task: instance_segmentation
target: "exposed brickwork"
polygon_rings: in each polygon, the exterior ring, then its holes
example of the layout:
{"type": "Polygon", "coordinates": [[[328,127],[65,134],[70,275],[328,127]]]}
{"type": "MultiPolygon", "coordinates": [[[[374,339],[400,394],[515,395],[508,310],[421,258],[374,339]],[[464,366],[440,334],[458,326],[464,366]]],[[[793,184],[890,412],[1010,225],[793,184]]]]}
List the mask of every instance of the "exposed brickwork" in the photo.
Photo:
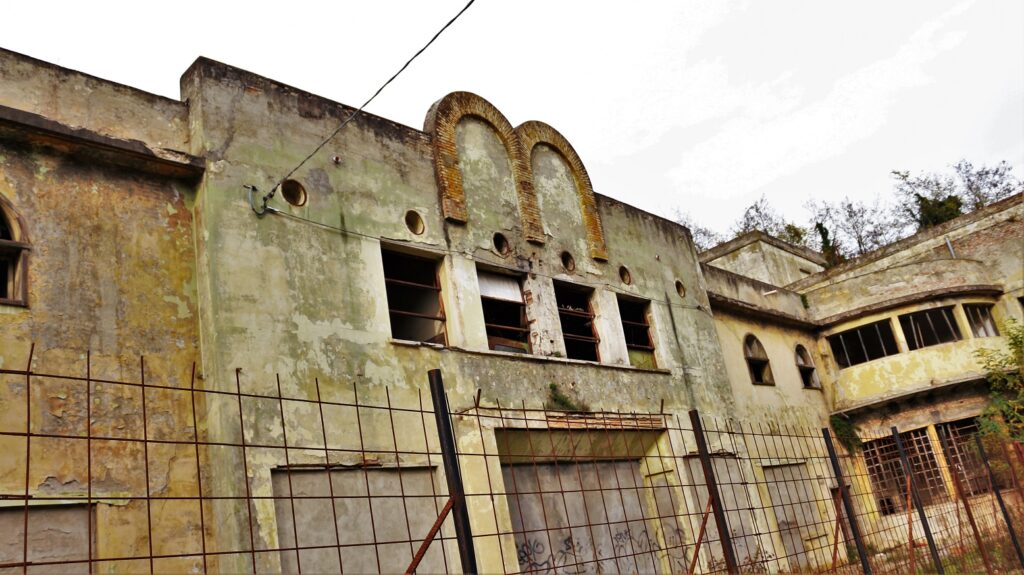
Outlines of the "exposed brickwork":
{"type": "Polygon", "coordinates": [[[429,109],[423,130],[432,135],[434,154],[435,175],[441,198],[442,213],[447,220],[457,223],[466,224],[468,217],[456,142],[456,127],[464,116],[473,116],[490,124],[498,134],[508,153],[514,177],[521,219],[525,236],[528,241],[540,244],[545,243],[539,208],[534,188],[530,163],[516,132],[502,113],[485,99],[468,92],[452,92],[437,102],[429,109]]]}
{"type": "Polygon", "coordinates": [[[535,121],[530,121],[522,124],[515,129],[526,155],[528,165],[534,147],[539,144],[546,144],[556,150],[564,157],[574,177],[581,211],[586,228],[590,255],[595,260],[604,261],[608,258],[601,219],[597,209],[593,188],[587,172],[581,160],[569,142],[556,130],[546,123],[535,121]]]}

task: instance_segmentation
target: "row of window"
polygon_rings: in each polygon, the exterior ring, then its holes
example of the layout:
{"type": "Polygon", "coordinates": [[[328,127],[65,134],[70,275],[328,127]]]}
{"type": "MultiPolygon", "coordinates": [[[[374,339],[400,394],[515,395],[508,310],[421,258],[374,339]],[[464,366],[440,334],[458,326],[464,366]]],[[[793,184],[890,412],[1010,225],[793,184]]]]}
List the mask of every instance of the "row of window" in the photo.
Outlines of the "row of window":
{"type": "MultiPolygon", "coordinates": [[[[446,341],[446,323],[438,271],[438,260],[382,248],[382,256],[392,336],[396,339],[426,342],[444,345],[446,341]]],[[[520,277],[479,269],[477,273],[489,350],[532,354],[529,325],[520,277]]],[[[555,280],[554,292],[566,355],[570,359],[600,362],[599,346],[600,340],[595,327],[595,314],[591,303],[594,293],[592,288],[555,280]]],[[[631,366],[655,369],[654,346],[650,331],[648,302],[619,294],[618,301],[621,323],[631,366]]]]}
{"type": "MultiPolygon", "coordinates": [[[[774,377],[771,370],[770,361],[762,344],[754,335],[747,335],[744,340],[743,349],[752,383],[756,385],[775,385],[774,377]]],[[[813,389],[820,389],[820,383],[811,357],[806,348],[798,344],[795,349],[795,363],[804,388],[813,389]]]]}
{"type": "MultiPolygon", "coordinates": [[[[900,353],[890,318],[831,335],[827,338],[837,365],[844,368],[900,353]]],[[[898,321],[909,351],[963,339],[953,312],[954,306],[946,306],[900,315],[898,321]]],[[[963,304],[963,309],[973,336],[977,338],[999,336],[998,330],[991,313],[992,304],[963,304]]]]}

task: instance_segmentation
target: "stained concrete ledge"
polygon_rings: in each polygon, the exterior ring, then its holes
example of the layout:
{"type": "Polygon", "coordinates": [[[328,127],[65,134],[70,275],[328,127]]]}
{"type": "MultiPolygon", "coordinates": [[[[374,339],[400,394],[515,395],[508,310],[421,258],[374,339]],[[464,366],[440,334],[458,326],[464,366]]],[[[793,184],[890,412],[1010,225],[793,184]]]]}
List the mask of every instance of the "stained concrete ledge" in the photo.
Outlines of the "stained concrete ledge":
{"type": "Polygon", "coordinates": [[[33,113],[0,105],[0,139],[45,147],[67,155],[83,157],[93,161],[140,171],[146,173],[193,182],[198,182],[205,169],[205,159],[179,151],[151,147],[139,140],[121,139],[98,133],[89,129],[73,127],[33,113]]]}

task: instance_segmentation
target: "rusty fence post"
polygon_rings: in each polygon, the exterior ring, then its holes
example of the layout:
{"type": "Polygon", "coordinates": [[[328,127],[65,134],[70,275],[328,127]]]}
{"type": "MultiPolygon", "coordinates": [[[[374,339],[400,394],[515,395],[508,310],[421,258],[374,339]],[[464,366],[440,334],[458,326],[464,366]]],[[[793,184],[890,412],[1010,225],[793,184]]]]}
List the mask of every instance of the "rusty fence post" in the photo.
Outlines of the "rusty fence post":
{"type": "Polygon", "coordinates": [[[707,487],[712,505],[712,509],[720,539],[727,572],[736,575],[739,571],[723,506],[718,487],[713,464],[707,445],[703,427],[699,412],[695,409],[689,411],[690,418],[707,487]]]}
{"type": "Polygon", "coordinates": [[[995,495],[1001,510],[1002,514],[1020,563],[1024,568],[1024,556],[1013,524],[1000,491],[997,485],[981,440],[980,433],[975,435],[975,439],[979,454],[983,462],[989,478],[991,488],[995,495]]]}
{"type": "Polygon", "coordinates": [[[954,489],[958,499],[963,503],[967,518],[977,545],[987,573],[990,575],[994,573],[989,556],[986,550],[973,513],[968,500],[968,496],[963,487],[960,478],[962,467],[959,462],[954,463],[954,454],[949,444],[949,440],[946,436],[946,429],[942,426],[937,426],[936,430],[947,466],[953,479],[954,489]]]}
{"type": "Polygon", "coordinates": [[[452,513],[463,573],[477,573],[477,566],[472,532],[469,519],[464,490],[448,403],[440,369],[433,369],[428,372],[428,376],[444,469],[450,496],[453,500],[452,513]]]}
{"type": "Polygon", "coordinates": [[[873,575],[866,548],[862,539],[857,519],[849,492],[845,487],[845,480],[830,431],[827,427],[822,429],[823,435],[833,470],[842,498],[843,504],[861,564],[864,575],[873,575]]]}
{"type": "Polygon", "coordinates": [[[897,427],[893,426],[891,432],[897,447],[903,469],[907,476],[911,491],[913,504],[916,509],[922,525],[936,571],[940,575],[944,575],[945,571],[927,518],[923,504],[920,498],[907,453],[901,437],[897,427]]]}

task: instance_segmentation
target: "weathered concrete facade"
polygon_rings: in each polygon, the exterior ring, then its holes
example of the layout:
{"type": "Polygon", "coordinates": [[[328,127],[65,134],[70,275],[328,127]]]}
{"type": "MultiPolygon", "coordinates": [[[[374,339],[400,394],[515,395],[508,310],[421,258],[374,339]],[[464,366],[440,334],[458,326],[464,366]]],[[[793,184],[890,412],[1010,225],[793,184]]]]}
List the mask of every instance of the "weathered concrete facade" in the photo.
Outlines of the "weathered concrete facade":
{"type": "MultiPolygon", "coordinates": [[[[962,303],[992,303],[995,321],[1022,315],[1016,298],[1023,296],[1021,195],[830,271],[819,255],[755,233],[698,256],[686,228],[597,193],[572,145],[550,125],[532,120],[515,127],[494,105],[469,92],[450,93],[428,109],[422,130],[363,113],[290,177],[295,187],[277,190],[260,216],[259,201],[352,112],[352,108],[202,57],[181,78],[182,101],[169,100],[0,50],[0,200],[20,257],[9,265],[26,278],[24,296],[0,298],[0,368],[21,369],[30,361],[45,372],[69,374],[240,394],[237,402],[209,394],[196,406],[169,388],[116,398],[97,384],[88,403],[65,389],[32,389],[10,375],[0,388],[0,418],[6,431],[110,429],[115,436],[178,437],[224,444],[190,452],[177,445],[141,455],[129,444],[33,450],[27,492],[78,495],[86,483],[96,500],[94,544],[97,558],[144,556],[194,546],[195,532],[210,550],[277,549],[304,526],[290,524],[273,496],[284,488],[279,470],[304,465],[409,467],[411,485],[440,480],[436,463],[409,453],[430,451],[423,423],[360,420],[359,410],[316,415],[314,399],[412,405],[421,400],[428,369],[441,368],[453,407],[517,406],[542,413],[554,385],[593,411],[663,413],[682,418],[690,408],[722,418],[821,427],[833,412],[850,413],[866,426],[881,425],[876,406],[911,401],[923,391],[952,386],[960,395],[980,377],[971,352],[1002,338],[975,338],[962,303]],[[840,369],[827,338],[843,331],[911,312],[951,305],[963,339],[910,352],[895,320],[899,353],[840,369]],[[209,493],[246,494],[256,499],[168,502],[155,522],[117,473],[142,466],[164,480],[143,487],[144,494],[172,494],[199,480],[209,493]],[[494,284],[505,277],[524,323],[495,327],[494,284]],[[422,308],[399,308],[399,288],[437,294],[422,308]],[[395,337],[402,321],[415,323],[423,338],[395,337]],[[399,275],[421,265],[432,272],[414,281],[399,275]],[[138,422],[139,403],[163,417],[138,422]],[[350,445],[346,453],[328,453],[327,444],[350,445]],[[11,408],[28,400],[34,410],[27,415],[11,408]],[[284,442],[323,448],[291,451],[284,442]]],[[[637,466],[612,470],[655,486],[664,469],[656,454],[671,447],[664,436],[646,430],[639,454],[619,453],[637,466]]],[[[463,462],[467,491],[505,493],[516,472],[487,458],[463,462]]],[[[25,487],[24,438],[0,436],[0,483],[5,494],[25,487]]],[[[155,570],[247,571],[250,556],[227,552],[209,558],[164,559],[155,570]]],[[[479,569],[516,571],[516,540],[496,535],[478,540],[479,569]]],[[[478,532],[503,533],[517,526],[508,503],[476,500],[469,509],[478,532]]],[[[511,425],[464,421],[458,441],[497,455],[511,425]]],[[[273,552],[250,558],[260,571],[289,571],[294,557],[273,552]]],[[[137,572],[139,562],[108,561],[104,571],[137,572]]],[[[548,438],[554,429],[528,425],[525,434],[548,438]]],[[[961,415],[975,415],[981,403],[973,400],[961,415]]]]}

